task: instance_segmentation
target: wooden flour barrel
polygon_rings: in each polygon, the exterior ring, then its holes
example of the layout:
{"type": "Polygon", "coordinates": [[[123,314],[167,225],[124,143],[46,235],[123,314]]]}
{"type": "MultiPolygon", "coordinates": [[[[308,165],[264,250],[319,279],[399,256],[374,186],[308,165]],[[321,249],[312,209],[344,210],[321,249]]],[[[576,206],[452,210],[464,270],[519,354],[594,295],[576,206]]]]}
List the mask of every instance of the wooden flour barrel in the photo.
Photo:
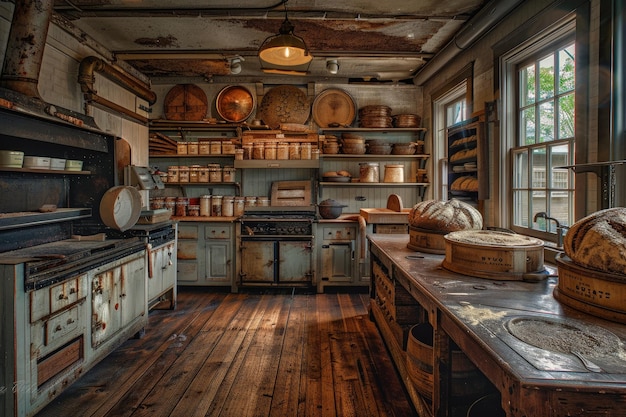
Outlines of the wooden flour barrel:
{"type": "Polygon", "coordinates": [[[446,242],[445,258],[441,266],[451,271],[470,276],[500,280],[522,280],[525,273],[536,273],[545,271],[543,241],[533,238],[513,233],[487,230],[449,232],[444,238],[446,242]]]}
{"type": "Polygon", "coordinates": [[[445,249],[446,249],[444,236],[449,232],[444,232],[424,229],[413,226],[409,226],[409,242],[407,246],[410,250],[436,254],[445,254],[445,249]]]}
{"type": "Polygon", "coordinates": [[[626,324],[626,305],[623,300],[626,299],[626,275],[603,272],[584,267],[577,264],[564,254],[559,254],[556,258],[558,269],[558,284],[554,291],[554,295],[557,300],[575,309],[606,319],[626,324]]]}
{"type": "MultiPolygon", "coordinates": [[[[410,330],[407,346],[406,359],[409,377],[416,390],[427,399],[432,400],[433,390],[433,365],[434,361],[433,342],[433,327],[427,323],[414,325],[410,330]]],[[[452,371],[451,396],[457,404],[467,403],[475,400],[489,391],[489,382],[466,356],[456,345],[452,344],[452,371]]]]}

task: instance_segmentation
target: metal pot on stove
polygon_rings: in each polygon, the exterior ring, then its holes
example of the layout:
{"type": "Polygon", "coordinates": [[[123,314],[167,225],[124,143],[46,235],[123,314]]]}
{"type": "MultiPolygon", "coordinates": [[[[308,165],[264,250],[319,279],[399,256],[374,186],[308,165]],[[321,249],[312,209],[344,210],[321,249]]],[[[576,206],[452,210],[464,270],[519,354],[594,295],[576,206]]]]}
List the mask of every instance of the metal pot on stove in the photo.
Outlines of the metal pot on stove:
{"type": "Polygon", "coordinates": [[[342,213],[342,209],[348,205],[343,205],[336,201],[331,199],[327,199],[319,203],[318,206],[319,212],[321,217],[325,219],[335,219],[339,217],[342,213]]]}

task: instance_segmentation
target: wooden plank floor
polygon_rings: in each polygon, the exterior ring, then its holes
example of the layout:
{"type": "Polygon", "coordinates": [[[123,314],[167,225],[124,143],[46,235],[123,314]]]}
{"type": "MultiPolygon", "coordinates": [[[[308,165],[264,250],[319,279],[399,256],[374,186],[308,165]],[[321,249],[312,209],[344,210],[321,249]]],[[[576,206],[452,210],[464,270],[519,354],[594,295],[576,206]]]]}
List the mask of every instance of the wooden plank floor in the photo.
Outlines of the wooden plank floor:
{"type": "Polygon", "coordinates": [[[369,295],[365,293],[302,294],[289,292],[252,292],[234,294],[202,288],[180,288],[176,310],[155,310],[150,313],[149,325],[143,338],[129,340],[97,365],[40,412],[37,416],[159,416],[284,417],[307,416],[335,417],[418,416],[409,401],[378,331],[368,314],[369,295]]]}

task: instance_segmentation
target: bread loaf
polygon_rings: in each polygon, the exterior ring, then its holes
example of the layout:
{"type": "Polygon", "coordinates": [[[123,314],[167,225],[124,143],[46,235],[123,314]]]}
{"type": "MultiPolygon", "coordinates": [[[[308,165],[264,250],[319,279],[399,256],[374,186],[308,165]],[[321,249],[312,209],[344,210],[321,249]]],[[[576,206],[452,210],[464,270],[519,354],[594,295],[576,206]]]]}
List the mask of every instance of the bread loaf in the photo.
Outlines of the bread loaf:
{"type": "Polygon", "coordinates": [[[601,271],[626,275],[626,208],[620,207],[598,211],[574,223],[569,229],[564,239],[564,252],[576,264],[601,271]]]}
{"type": "Polygon", "coordinates": [[[476,177],[470,176],[461,176],[454,180],[451,185],[451,191],[461,191],[474,192],[478,191],[478,181],[476,177]]]}
{"type": "Polygon", "coordinates": [[[464,230],[480,230],[483,226],[483,221],[482,216],[479,211],[470,205],[455,199],[445,201],[429,200],[418,203],[411,209],[408,220],[410,225],[416,227],[429,230],[449,232],[464,230]]]}

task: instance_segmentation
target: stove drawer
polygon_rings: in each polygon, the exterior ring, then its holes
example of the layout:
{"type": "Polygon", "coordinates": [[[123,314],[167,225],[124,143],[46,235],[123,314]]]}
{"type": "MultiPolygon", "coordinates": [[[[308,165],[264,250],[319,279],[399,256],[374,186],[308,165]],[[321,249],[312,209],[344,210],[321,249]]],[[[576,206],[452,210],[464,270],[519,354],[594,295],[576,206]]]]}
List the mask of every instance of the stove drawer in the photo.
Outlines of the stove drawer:
{"type": "Polygon", "coordinates": [[[205,229],[205,239],[231,239],[231,226],[207,226],[205,229]]]}
{"type": "Polygon", "coordinates": [[[79,324],[78,307],[74,307],[50,319],[46,323],[45,338],[45,345],[52,345],[59,341],[63,341],[66,336],[78,328],[79,324]]]}
{"type": "Polygon", "coordinates": [[[85,297],[86,291],[84,287],[86,284],[86,275],[81,275],[54,285],[30,292],[30,321],[31,323],[62,310],[70,306],[85,297]]]}

